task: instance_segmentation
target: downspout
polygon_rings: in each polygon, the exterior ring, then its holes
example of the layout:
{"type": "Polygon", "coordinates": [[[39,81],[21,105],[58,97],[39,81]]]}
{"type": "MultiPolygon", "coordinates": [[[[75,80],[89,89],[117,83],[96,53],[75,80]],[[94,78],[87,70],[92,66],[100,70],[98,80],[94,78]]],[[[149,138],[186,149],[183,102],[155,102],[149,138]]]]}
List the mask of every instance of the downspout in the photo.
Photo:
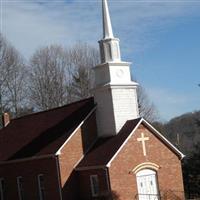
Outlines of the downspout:
{"type": "Polygon", "coordinates": [[[106,175],[106,180],[109,193],[110,194],[112,195],[111,184],[110,183],[110,179],[108,167],[107,167],[105,168],[104,168],[106,175]]]}
{"type": "Polygon", "coordinates": [[[59,192],[60,196],[60,200],[62,200],[62,192],[61,181],[60,168],[58,156],[55,156],[56,160],[57,176],[58,178],[59,192]]]}

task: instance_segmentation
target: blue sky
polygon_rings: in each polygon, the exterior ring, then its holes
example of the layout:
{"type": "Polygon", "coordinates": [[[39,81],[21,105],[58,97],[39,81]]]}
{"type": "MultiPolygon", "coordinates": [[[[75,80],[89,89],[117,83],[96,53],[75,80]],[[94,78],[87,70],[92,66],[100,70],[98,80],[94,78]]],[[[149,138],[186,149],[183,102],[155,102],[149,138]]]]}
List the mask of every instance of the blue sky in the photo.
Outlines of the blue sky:
{"type": "MultiPolygon", "coordinates": [[[[145,89],[149,97],[154,103],[158,110],[162,120],[166,120],[184,113],[193,111],[200,110],[200,87],[197,86],[200,80],[200,1],[187,1],[181,0],[177,1],[167,0],[156,1],[126,0],[109,0],[111,18],[115,36],[120,38],[121,52],[124,61],[132,61],[132,74],[142,85],[145,89]]],[[[1,30],[7,38],[22,54],[27,59],[32,55],[36,48],[50,44],[61,44],[64,46],[72,45],[78,41],[86,42],[98,48],[98,41],[102,36],[101,0],[90,0],[86,1],[82,0],[50,0],[46,1],[42,0],[1,0],[1,30]]]]}

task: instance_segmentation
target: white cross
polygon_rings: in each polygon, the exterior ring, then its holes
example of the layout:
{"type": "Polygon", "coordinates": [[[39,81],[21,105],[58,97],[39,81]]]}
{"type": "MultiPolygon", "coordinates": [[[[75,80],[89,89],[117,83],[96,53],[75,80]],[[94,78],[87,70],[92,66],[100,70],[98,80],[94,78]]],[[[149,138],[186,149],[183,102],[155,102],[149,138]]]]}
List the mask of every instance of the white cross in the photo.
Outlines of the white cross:
{"type": "Polygon", "coordinates": [[[141,133],[141,138],[137,138],[137,141],[142,142],[143,153],[145,157],[146,155],[146,150],[145,141],[148,141],[149,139],[149,137],[144,137],[144,133],[141,133]]]}

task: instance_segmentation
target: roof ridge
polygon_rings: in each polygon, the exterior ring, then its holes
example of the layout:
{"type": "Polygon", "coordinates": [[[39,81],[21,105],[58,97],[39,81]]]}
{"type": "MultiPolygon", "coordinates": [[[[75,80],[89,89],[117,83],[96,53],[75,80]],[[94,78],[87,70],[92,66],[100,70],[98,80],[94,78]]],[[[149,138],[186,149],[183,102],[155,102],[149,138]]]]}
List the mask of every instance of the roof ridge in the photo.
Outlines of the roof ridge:
{"type": "Polygon", "coordinates": [[[11,122],[14,121],[19,120],[23,118],[29,117],[35,115],[42,114],[40,113],[45,113],[51,111],[57,110],[65,107],[65,108],[69,106],[73,106],[71,105],[76,104],[89,100],[89,99],[93,99],[93,97],[89,97],[89,98],[82,99],[78,101],[75,101],[65,105],[49,109],[42,111],[37,112],[29,114],[19,117],[12,119],[11,118],[11,122]]]}
{"type": "Polygon", "coordinates": [[[82,167],[89,166],[94,166],[99,165],[104,166],[108,166],[108,164],[113,158],[122,146],[126,140],[128,138],[129,138],[132,132],[140,123],[142,119],[140,116],[139,118],[127,120],[126,122],[117,135],[112,136],[108,137],[99,137],[98,139],[90,150],[85,155],[85,156],[80,162],[76,168],[76,170],[82,169],[82,167]],[[98,153],[97,154],[102,151],[101,148],[103,147],[105,149],[113,143],[114,141],[114,145],[111,150],[107,149],[107,151],[103,151],[104,152],[101,156],[103,155],[103,161],[102,159],[94,160],[94,152],[98,153]]]}

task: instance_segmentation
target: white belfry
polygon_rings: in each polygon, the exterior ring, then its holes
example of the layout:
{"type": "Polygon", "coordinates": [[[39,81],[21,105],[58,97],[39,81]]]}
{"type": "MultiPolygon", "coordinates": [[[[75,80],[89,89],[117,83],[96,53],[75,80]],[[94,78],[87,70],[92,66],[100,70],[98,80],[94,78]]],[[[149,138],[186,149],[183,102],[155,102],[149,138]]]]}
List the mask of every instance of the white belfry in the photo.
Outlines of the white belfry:
{"type": "Polygon", "coordinates": [[[149,139],[149,137],[145,137],[143,132],[142,134],[141,132],[141,138],[137,138],[137,141],[142,142],[143,154],[144,156],[148,155],[146,153],[146,148],[145,141],[148,141],[149,139]]]}
{"type": "Polygon", "coordinates": [[[139,117],[138,108],[137,97],[137,93],[136,89],[138,84],[132,81],[131,80],[130,67],[130,63],[121,61],[120,48],[119,43],[119,39],[114,37],[113,34],[109,12],[107,0],[102,0],[103,26],[103,39],[99,41],[101,57],[101,64],[97,65],[94,69],[95,73],[95,80],[94,97],[97,104],[97,121],[98,133],[100,137],[104,137],[116,135],[126,122],[127,120],[134,119],[139,117]]]}

